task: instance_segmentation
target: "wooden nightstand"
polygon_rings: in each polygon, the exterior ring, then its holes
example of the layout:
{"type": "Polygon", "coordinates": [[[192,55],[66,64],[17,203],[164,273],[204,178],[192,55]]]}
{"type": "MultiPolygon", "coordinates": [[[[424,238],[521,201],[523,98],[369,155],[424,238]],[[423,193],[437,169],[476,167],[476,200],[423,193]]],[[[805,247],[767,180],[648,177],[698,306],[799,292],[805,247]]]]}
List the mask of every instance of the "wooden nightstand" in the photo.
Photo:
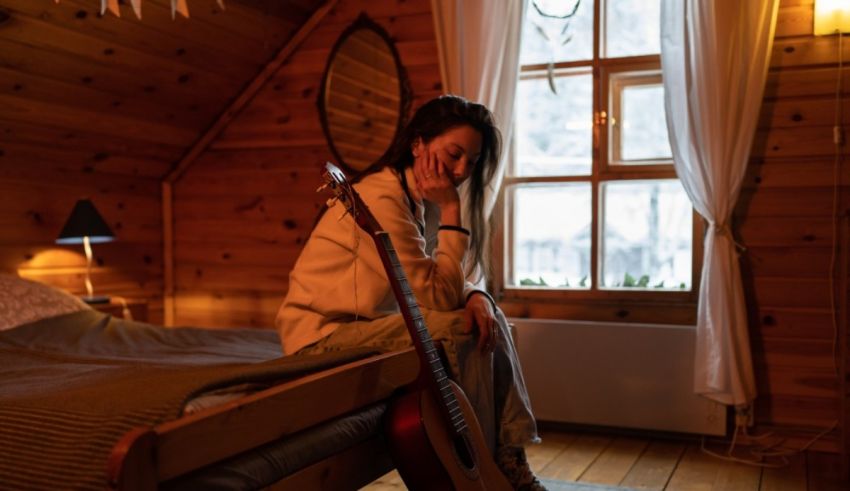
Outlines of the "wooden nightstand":
{"type": "MultiPolygon", "coordinates": [[[[147,301],[140,299],[126,299],[127,307],[134,321],[146,322],[148,317],[147,312],[147,301]]],[[[93,308],[99,311],[107,313],[115,317],[124,318],[123,309],[123,305],[120,300],[113,297],[109,303],[88,304],[93,308]]]]}

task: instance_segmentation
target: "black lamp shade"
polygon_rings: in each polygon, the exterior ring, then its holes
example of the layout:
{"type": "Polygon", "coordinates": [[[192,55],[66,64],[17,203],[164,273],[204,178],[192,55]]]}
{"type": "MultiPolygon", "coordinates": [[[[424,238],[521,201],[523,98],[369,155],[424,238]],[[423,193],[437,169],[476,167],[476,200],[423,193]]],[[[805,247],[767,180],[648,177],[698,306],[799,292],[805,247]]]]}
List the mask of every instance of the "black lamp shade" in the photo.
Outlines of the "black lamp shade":
{"type": "Polygon", "coordinates": [[[68,219],[58,237],[56,241],[59,244],[78,244],[83,243],[83,237],[88,236],[91,243],[98,243],[107,242],[113,240],[114,236],[110,228],[98,212],[91,201],[87,199],[77,201],[68,219]]]}

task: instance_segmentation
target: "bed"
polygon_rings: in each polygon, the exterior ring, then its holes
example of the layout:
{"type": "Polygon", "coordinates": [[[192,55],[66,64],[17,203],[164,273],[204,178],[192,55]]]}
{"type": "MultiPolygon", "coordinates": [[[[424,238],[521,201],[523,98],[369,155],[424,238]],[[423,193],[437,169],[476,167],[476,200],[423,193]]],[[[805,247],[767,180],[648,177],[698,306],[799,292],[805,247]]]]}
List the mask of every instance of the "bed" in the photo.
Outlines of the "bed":
{"type": "Polygon", "coordinates": [[[357,489],[393,468],[383,440],[381,419],[388,397],[415,379],[419,366],[413,349],[383,354],[364,349],[309,356],[281,357],[276,332],[245,329],[221,330],[166,328],[118,319],[91,309],[61,291],[0,274],[0,426],[0,481],[4,488],[55,489],[357,489]]]}

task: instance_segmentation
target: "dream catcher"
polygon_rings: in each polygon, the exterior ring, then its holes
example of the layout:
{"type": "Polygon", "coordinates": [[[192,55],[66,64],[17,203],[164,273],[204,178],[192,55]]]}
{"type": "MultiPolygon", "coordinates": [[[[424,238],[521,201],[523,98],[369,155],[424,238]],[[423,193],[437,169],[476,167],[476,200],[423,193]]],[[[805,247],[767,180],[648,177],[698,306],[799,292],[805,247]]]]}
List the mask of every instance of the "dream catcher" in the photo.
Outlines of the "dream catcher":
{"type": "Polygon", "coordinates": [[[540,19],[530,21],[535,30],[547,43],[551,51],[550,58],[547,68],[547,78],[550,90],[557,95],[554,73],[554,55],[560,47],[565,45],[572,40],[572,35],[568,32],[571,21],[580,6],[581,0],[576,0],[571,9],[555,8],[555,3],[561,8],[566,2],[562,0],[558,2],[541,0],[531,0],[531,5],[540,17],[540,19]]]}

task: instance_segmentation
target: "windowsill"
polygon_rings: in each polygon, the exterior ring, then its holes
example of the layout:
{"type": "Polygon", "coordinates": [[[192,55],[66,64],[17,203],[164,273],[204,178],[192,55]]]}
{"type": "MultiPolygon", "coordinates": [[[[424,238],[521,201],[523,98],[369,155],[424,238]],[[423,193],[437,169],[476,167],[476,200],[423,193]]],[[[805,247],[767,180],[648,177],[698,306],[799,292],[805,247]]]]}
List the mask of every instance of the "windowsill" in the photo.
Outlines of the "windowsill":
{"type": "Polygon", "coordinates": [[[626,299],[621,296],[616,299],[564,298],[563,292],[558,296],[527,298],[522,298],[511,295],[512,290],[504,293],[498,303],[506,316],[518,318],[558,319],[638,323],[649,323],[691,325],[696,323],[697,303],[689,298],[676,300],[642,299],[626,299]]]}
{"type": "Polygon", "coordinates": [[[526,287],[511,287],[503,288],[500,298],[508,300],[518,300],[545,301],[549,300],[562,301],[625,301],[634,302],[691,303],[696,303],[696,291],[690,290],[642,288],[615,288],[594,290],[578,288],[526,287]]]}

